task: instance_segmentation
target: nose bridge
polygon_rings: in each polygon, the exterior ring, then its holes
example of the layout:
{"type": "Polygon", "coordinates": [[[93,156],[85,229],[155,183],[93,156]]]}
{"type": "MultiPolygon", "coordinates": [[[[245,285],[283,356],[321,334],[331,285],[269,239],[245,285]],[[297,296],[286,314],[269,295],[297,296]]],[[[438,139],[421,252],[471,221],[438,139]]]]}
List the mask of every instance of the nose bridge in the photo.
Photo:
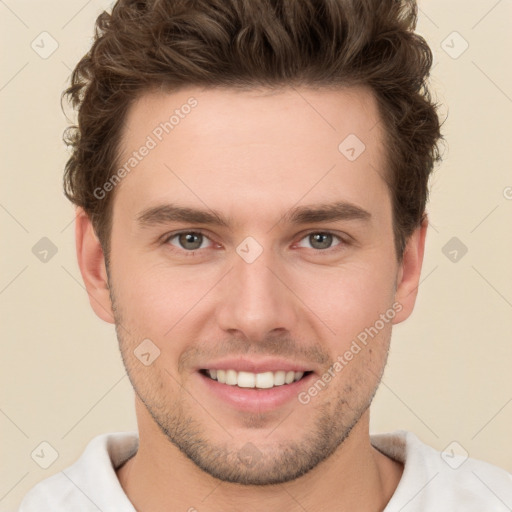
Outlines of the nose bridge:
{"type": "Polygon", "coordinates": [[[262,339],[273,330],[280,329],[290,330],[296,320],[296,305],[292,294],[281,281],[286,281],[284,277],[279,276],[280,272],[277,257],[271,249],[259,250],[249,241],[247,246],[243,242],[237,249],[237,253],[234,257],[233,267],[226,277],[218,308],[218,319],[220,327],[226,331],[238,330],[251,339],[255,340],[262,339]]]}

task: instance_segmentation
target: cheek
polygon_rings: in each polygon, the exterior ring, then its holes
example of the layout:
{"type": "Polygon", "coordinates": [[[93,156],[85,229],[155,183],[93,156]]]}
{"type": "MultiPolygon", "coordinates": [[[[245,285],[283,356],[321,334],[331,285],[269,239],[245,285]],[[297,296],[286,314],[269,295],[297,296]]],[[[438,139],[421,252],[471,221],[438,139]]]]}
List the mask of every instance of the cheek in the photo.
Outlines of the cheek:
{"type": "MultiPolygon", "coordinates": [[[[191,317],[204,321],[211,320],[217,305],[211,302],[216,295],[220,301],[223,295],[217,295],[213,290],[226,269],[217,265],[192,265],[172,266],[165,259],[159,257],[157,262],[150,254],[137,254],[118,240],[116,245],[113,237],[112,254],[117,256],[112,262],[113,278],[117,297],[125,322],[132,325],[140,335],[163,342],[179,333],[183,336],[191,317]]],[[[330,267],[312,264],[284,265],[282,269],[283,278],[294,292],[289,297],[289,306],[301,309],[302,321],[318,327],[317,336],[324,337],[330,331],[336,332],[336,339],[348,341],[374,322],[393,304],[394,290],[394,269],[392,259],[383,257],[386,253],[380,245],[355,256],[330,267]]],[[[288,326],[292,330],[301,326],[288,326]]]]}
{"type": "MultiPolygon", "coordinates": [[[[115,282],[116,299],[119,304],[123,320],[131,332],[138,333],[138,337],[152,339],[166,353],[179,353],[183,348],[178,340],[183,340],[182,345],[186,342],[187,333],[191,328],[191,319],[196,326],[199,316],[204,314],[204,300],[209,291],[218,279],[217,274],[212,275],[207,271],[198,268],[192,272],[182,267],[170,268],[168,264],[157,263],[146,261],[142,258],[135,258],[125,263],[123,276],[119,270],[115,282]]],[[[118,270],[123,268],[119,265],[118,270]]]]}
{"type": "Polygon", "coordinates": [[[357,265],[351,264],[340,267],[329,273],[317,271],[304,272],[294,277],[296,283],[294,289],[305,304],[309,306],[314,314],[308,311],[308,317],[319,319],[334,332],[337,339],[345,341],[352,338],[367,327],[373,325],[378,318],[390,308],[393,302],[394,290],[391,267],[386,273],[372,265],[357,265]]]}

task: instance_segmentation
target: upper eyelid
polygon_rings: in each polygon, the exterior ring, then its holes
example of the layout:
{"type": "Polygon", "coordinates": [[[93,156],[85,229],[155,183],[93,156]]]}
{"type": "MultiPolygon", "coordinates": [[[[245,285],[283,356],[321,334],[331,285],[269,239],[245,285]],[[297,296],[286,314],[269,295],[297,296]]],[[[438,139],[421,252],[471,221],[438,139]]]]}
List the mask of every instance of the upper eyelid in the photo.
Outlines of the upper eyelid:
{"type": "MultiPolygon", "coordinates": [[[[193,233],[200,234],[204,236],[209,239],[213,243],[219,243],[214,240],[201,228],[195,229],[187,229],[169,233],[163,236],[162,239],[163,243],[167,243],[172,239],[181,234],[193,233]]],[[[312,229],[295,236],[301,236],[297,241],[298,242],[302,241],[306,237],[311,234],[321,233],[324,234],[329,234],[339,239],[340,243],[347,243],[347,240],[341,235],[331,230],[325,229],[312,229]]],[[[346,234],[345,236],[348,238],[353,238],[346,234]]],[[[200,249],[195,249],[194,251],[202,250],[200,249]]],[[[192,251],[186,251],[189,252],[194,252],[192,251]]]]}
{"type": "Polygon", "coordinates": [[[175,232],[168,233],[162,236],[161,238],[164,243],[182,234],[189,234],[191,233],[200,234],[204,236],[210,240],[210,241],[214,242],[211,237],[205,232],[201,229],[188,229],[184,230],[180,230],[175,232]]]}
{"type": "Polygon", "coordinates": [[[298,242],[302,241],[303,239],[312,234],[318,234],[316,233],[323,234],[329,234],[338,239],[338,240],[343,243],[347,243],[343,236],[340,235],[334,232],[327,230],[313,230],[301,235],[301,236],[298,240],[298,242]]]}

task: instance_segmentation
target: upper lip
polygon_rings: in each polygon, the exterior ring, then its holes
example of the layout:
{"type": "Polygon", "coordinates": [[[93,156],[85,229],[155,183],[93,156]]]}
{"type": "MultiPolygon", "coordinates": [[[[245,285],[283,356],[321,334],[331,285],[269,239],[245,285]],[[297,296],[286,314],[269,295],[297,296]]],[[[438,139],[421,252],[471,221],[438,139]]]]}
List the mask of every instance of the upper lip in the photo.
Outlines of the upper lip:
{"type": "Polygon", "coordinates": [[[199,367],[198,370],[202,369],[206,370],[213,369],[227,370],[231,369],[238,372],[242,371],[254,373],[275,372],[280,370],[300,372],[313,371],[311,365],[312,364],[296,362],[284,359],[268,358],[258,360],[239,357],[209,362],[204,365],[199,367]]]}

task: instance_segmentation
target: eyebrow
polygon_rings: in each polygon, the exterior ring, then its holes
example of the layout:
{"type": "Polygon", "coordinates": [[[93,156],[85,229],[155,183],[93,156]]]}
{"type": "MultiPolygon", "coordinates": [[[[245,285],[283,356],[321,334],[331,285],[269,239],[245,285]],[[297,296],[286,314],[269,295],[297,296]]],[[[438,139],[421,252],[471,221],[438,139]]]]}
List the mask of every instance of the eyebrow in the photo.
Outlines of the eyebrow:
{"type": "MultiPolygon", "coordinates": [[[[203,210],[171,204],[163,204],[145,209],[137,215],[136,220],[140,227],[149,227],[174,222],[183,222],[216,226],[230,228],[230,221],[219,212],[211,209],[203,210]]],[[[338,201],[333,203],[294,207],[283,215],[281,219],[286,223],[297,225],[319,222],[325,222],[343,220],[370,222],[371,213],[352,203],[344,201],[338,201]]]]}

